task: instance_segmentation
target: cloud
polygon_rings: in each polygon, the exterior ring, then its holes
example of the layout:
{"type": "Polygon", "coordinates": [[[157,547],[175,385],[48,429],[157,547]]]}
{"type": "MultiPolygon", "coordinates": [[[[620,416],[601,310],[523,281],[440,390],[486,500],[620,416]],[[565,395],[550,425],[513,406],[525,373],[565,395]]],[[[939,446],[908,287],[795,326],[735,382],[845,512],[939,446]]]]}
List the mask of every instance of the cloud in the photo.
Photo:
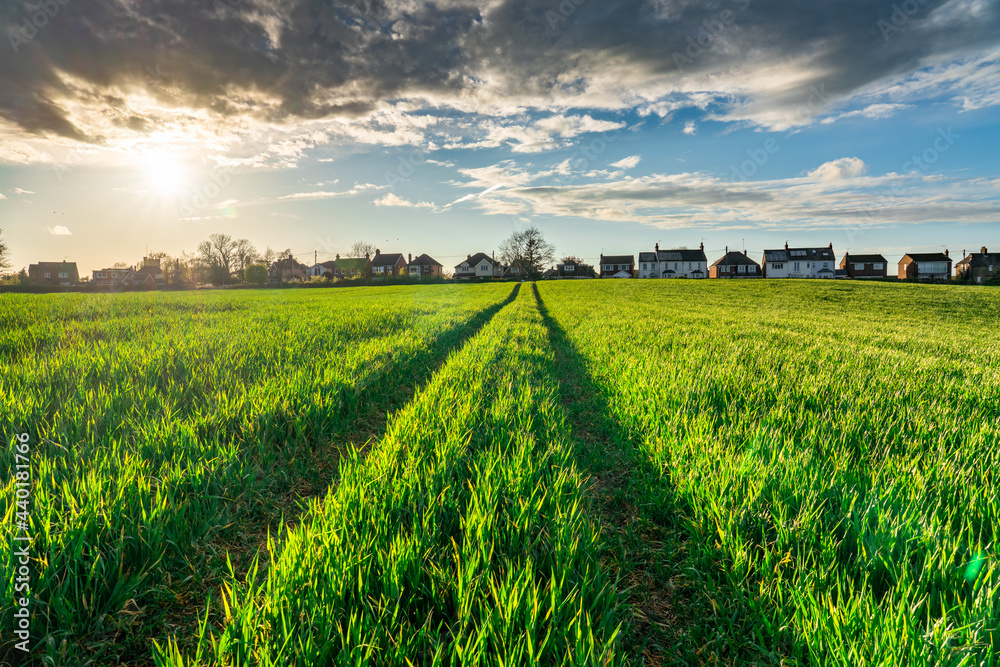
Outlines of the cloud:
{"type": "Polygon", "coordinates": [[[412,202],[402,198],[390,192],[380,198],[376,199],[371,202],[376,206],[403,207],[430,208],[434,208],[434,204],[422,201],[416,202],[412,202]]]}
{"type": "MultiPolygon", "coordinates": [[[[561,146],[579,136],[620,125],[619,119],[599,116],[628,110],[665,117],[679,109],[698,108],[720,121],[780,129],[804,125],[858,103],[901,104],[935,98],[968,110],[1000,104],[1000,4],[983,0],[925,0],[887,35],[880,25],[893,22],[899,0],[846,0],[812,3],[783,0],[676,1],[629,0],[613,3],[575,3],[571,19],[563,17],[551,0],[426,1],[248,0],[230,5],[193,0],[146,3],[94,0],[62,10],[0,61],[0,119],[12,141],[0,147],[0,159],[14,162],[52,160],[47,152],[26,144],[30,137],[113,150],[145,137],[218,143],[231,129],[276,134],[303,127],[306,133],[266,144],[273,164],[291,165],[306,151],[335,137],[383,145],[427,145],[442,124],[451,126],[434,145],[507,146],[514,152],[537,152],[561,146]],[[732,20],[719,24],[721,10],[730,10],[732,20]]],[[[17,0],[0,12],[0,34],[16,37],[35,4],[17,0]]]]}
{"type": "MultiPolygon", "coordinates": [[[[365,191],[386,189],[389,185],[381,185],[369,183],[360,184],[356,183],[353,187],[345,191],[322,191],[294,193],[278,197],[278,201],[293,200],[318,200],[335,198],[355,195],[365,191]]],[[[270,203],[271,200],[259,200],[251,203],[270,203]]]]}
{"type": "Polygon", "coordinates": [[[612,163],[609,166],[617,169],[628,170],[637,166],[641,159],[641,156],[637,155],[632,155],[612,163]]]}
{"type": "Polygon", "coordinates": [[[60,225],[56,225],[58,226],[48,227],[47,230],[51,235],[60,236],[68,235],[72,235],[71,231],[67,227],[60,225]]]}
{"type": "Polygon", "coordinates": [[[684,134],[691,135],[695,135],[697,127],[695,121],[687,121],[682,131],[684,134]]]}
{"type": "Polygon", "coordinates": [[[880,103],[869,105],[861,109],[854,110],[823,119],[820,123],[828,124],[840,119],[854,117],[863,117],[873,119],[889,118],[898,111],[914,107],[913,105],[896,103],[880,103]]]}
{"type": "Polygon", "coordinates": [[[850,157],[826,163],[806,176],[768,181],[735,182],[702,172],[615,177],[563,184],[545,177],[523,179],[530,184],[477,193],[470,203],[487,214],[588,219],[644,225],[661,228],[690,227],[712,229],[806,230],[819,228],[837,230],[848,236],[867,228],[911,224],[946,223],[994,223],[1000,206],[1000,185],[997,180],[958,178],[916,173],[863,176],[864,164],[850,157]],[[836,176],[824,178],[815,174],[836,176]]]}
{"type": "Polygon", "coordinates": [[[14,192],[18,194],[37,194],[33,191],[24,190],[20,188],[16,188],[15,187],[14,192]]]}
{"type": "Polygon", "coordinates": [[[854,157],[846,157],[824,163],[814,170],[808,173],[809,177],[827,181],[832,181],[848,179],[863,175],[867,170],[867,166],[861,159],[854,157]]]}

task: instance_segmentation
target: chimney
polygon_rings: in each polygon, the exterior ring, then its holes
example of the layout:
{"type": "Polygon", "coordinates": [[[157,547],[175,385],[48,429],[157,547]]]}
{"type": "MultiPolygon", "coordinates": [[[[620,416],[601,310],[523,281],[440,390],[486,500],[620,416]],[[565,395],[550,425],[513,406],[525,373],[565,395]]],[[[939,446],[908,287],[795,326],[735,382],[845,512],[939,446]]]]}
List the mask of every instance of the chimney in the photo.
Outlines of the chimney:
{"type": "Polygon", "coordinates": [[[491,252],[491,255],[494,260],[495,260],[495,250],[491,252]]]}
{"type": "Polygon", "coordinates": [[[375,255],[376,257],[380,255],[380,249],[376,249],[375,251],[375,255]]]}
{"type": "Polygon", "coordinates": [[[412,264],[412,253],[408,253],[408,264],[412,264]]]}
{"type": "Polygon", "coordinates": [[[744,251],[744,255],[747,256],[748,256],[746,248],[744,251]]]}
{"type": "Polygon", "coordinates": [[[949,256],[949,252],[947,248],[944,253],[947,258],[949,256]]]}
{"type": "Polygon", "coordinates": [[[335,258],[338,262],[340,258],[340,255],[338,254],[336,254],[335,258]]]}
{"type": "Polygon", "coordinates": [[[788,250],[788,243],[786,240],[784,247],[785,250],[788,250]]]}
{"type": "Polygon", "coordinates": [[[703,242],[701,243],[700,244],[699,249],[702,251],[704,251],[704,246],[703,242]]]}
{"type": "Polygon", "coordinates": [[[467,254],[467,259],[471,259],[471,254],[467,254]]]}
{"type": "Polygon", "coordinates": [[[725,254],[729,255],[728,254],[728,246],[726,246],[725,249],[725,254]]]}
{"type": "Polygon", "coordinates": [[[659,246],[658,241],[655,245],[655,251],[658,252],[659,252],[659,246]]]}
{"type": "Polygon", "coordinates": [[[987,248],[986,246],[982,246],[981,249],[981,253],[985,255],[985,254],[989,254],[987,252],[987,248]]]}
{"type": "Polygon", "coordinates": [[[829,244],[829,248],[832,250],[833,249],[833,245],[831,241],[829,244]]]}

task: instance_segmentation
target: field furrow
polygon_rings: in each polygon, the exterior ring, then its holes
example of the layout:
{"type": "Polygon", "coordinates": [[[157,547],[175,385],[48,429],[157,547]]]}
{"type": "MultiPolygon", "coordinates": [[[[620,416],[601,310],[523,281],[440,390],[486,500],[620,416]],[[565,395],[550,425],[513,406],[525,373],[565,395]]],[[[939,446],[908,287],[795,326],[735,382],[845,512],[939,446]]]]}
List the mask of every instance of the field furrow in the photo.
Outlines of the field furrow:
{"type": "Polygon", "coordinates": [[[1000,299],[991,292],[894,285],[608,283],[594,285],[555,283],[538,288],[552,319],[581,357],[603,396],[621,439],[634,439],[659,474],[634,494],[671,512],[682,533],[666,531],[667,543],[661,553],[628,546],[625,551],[655,570],[680,553],[685,562],[661,576],[688,593],[689,620],[665,629],[669,660],[688,664],[961,665],[993,664],[1000,639],[1000,580],[994,558],[1000,524],[996,471],[1000,462],[1000,331],[995,327],[1000,299]]]}
{"type": "Polygon", "coordinates": [[[169,644],[157,658],[160,665],[228,664],[291,665],[346,664],[612,664],[621,661],[614,648],[620,601],[611,583],[598,566],[599,528],[588,518],[584,485],[574,461],[574,444],[559,401],[552,351],[532,290],[522,290],[520,296],[451,359],[408,408],[394,415],[386,435],[364,461],[354,459],[342,466],[341,482],[280,544],[272,543],[267,574],[226,584],[227,621],[219,635],[207,626],[197,651],[186,654],[169,644]]]}
{"type": "MultiPolygon", "coordinates": [[[[5,433],[27,432],[46,439],[33,445],[36,482],[33,492],[33,629],[54,665],[79,662],[149,664],[149,638],[171,632],[190,637],[209,590],[216,589],[229,561],[242,573],[271,530],[296,516],[309,497],[325,491],[344,452],[381,436],[388,412],[403,406],[453,349],[490,319],[511,292],[510,285],[473,291],[460,287],[432,287],[425,290],[351,290],[341,294],[285,294],[124,295],[109,297],[60,297],[47,302],[48,310],[32,312],[7,299],[1,303],[6,355],[0,383],[0,417],[5,433]]],[[[13,479],[3,490],[4,531],[13,530],[13,479]]],[[[5,591],[13,585],[10,540],[4,539],[5,591]]],[[[11,627],[9,596],[4,595],[0,623],[11,627]]],[[[10,450],[3,451],[1,466],[12,465],[10,450]]]]}

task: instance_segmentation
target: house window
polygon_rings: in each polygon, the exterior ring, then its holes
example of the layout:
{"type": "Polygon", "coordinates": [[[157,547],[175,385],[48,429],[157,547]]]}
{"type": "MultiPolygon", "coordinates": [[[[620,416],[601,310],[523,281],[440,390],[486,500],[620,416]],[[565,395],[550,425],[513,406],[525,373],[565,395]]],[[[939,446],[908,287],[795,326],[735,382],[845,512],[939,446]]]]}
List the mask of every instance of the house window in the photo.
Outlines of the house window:
{"type": "Polygon", "coordinates": [[[864,271],[864,264],[862,263],[854,263],[854,270],[857,271],[864,271]]]}
{"type": "Polygon", "coordinates": [[[745,273],[747,268],[746,265],[740,265],[738,271],[741,273],[745,273]]]}
{"type": "Polygon", "coordinates": [[[49,272],[45,272],[47,273],[44,273],[44,277],[47,279],[51,277],[51,274],[49,272]]]}
{"type": "Polygon", "coordinates": [[[783,269],[783,263],[773,263],[772,265],[772,269],[783,269]]]}
{"type": "Polygon", "coordinates": [[[62,272],[58,274],[59,278],[68,278],[70,274],[62,272]]]}
{"type": "Polygon", "coordinates": [[[876,263],[872,266],[874,270],[883,270],[885,264],[881,263],[876,263]]]}
{"type": "Polygon", "coordinates": [[[645,270],[649,269],[648,268],[648,264],[647,263],[643,263],[642,265],[642,269],[645,270]]]}
{"type": "Polygon", "coordinates": [[[793,265],[793,271],[798,272],[800,271],[800,263],[798,262],[794,262],[793,265]]]}

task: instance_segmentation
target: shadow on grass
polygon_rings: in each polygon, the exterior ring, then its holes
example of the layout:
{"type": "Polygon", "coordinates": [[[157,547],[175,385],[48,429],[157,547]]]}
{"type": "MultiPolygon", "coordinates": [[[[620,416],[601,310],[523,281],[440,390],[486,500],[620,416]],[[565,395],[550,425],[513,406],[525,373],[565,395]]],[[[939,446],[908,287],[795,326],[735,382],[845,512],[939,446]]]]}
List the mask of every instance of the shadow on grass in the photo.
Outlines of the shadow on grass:
{"type": "MultiPolygon", "coordinates": [[[[410,402],[420,387],[428,384],[451,354],[480,332],[500,311],[516,299],[521,284],[516,284],[506,298],[474,315],[465,323],[444,331],[423,351],[397,356],[343,398],[329,430],[312,443],[274,442],[275,455],[256,462],[248,458],[244,492],[228,504],[228,511],[204,522],[209,528],[182,544],[161,545],[159,553],[132,554],[125,569],[139,573],[122,597],[129,599],[123,607],[115,600],[100,618],[72,619],[72,627],[88,627],[80,637],[56,617],[38,623],[35,627],[45,628],[38,651],[59,661],[85,655],[96,664],[152,665],[150,640],[176,636],[182,647],[195,641],[199,615],[204,619],[206,601],[229,574],[229,561],[237,577],[245,575],[269,534],[276,535],[281,525],[292,526],[312,498],[325,494],[332,483],[336,483],[341,452],[352,443],[364,452],[384,435],[390,415],[410,402]]],[[[169,509],[162,523],[178,525],[190,520],[191,510],[186,500],[169,509]]],[[[218,624],[224,613],[213,594],[213,606],[209,613],[209,623],[218,624]]],[[[73,565],[75,572],[87,569],[86,557],[73,565]]],[[[36,597],[37,608],[45,609],[50,605],[36,597]]],[[[6,656],[0,650],[0,665],[6,656]]]]}
{"type": "Polygon", "coordinates": [[[721,615],[712,596],[719,597],[711,572],[705,572],[705,554],[712,550],[704,545],[691,543],[688,506],[672,486],[669,470],[663,472],[650,462],[642,447],[642,433],[632,432],[614,417],[612,396],[592,375],[582,355],[546,307],[536,285],[532,285],[555,355],[563,404],[575,440],[577,465],[589,476],[593,517],[600,527],[603,545],[602,564],[616,575],[628,609],[623,628],[621,649],[638,665],[767,664],[772,660],[744,655],[740,628],[755,626],[751,611],[739,601],[728,600],[721,615]]]}

